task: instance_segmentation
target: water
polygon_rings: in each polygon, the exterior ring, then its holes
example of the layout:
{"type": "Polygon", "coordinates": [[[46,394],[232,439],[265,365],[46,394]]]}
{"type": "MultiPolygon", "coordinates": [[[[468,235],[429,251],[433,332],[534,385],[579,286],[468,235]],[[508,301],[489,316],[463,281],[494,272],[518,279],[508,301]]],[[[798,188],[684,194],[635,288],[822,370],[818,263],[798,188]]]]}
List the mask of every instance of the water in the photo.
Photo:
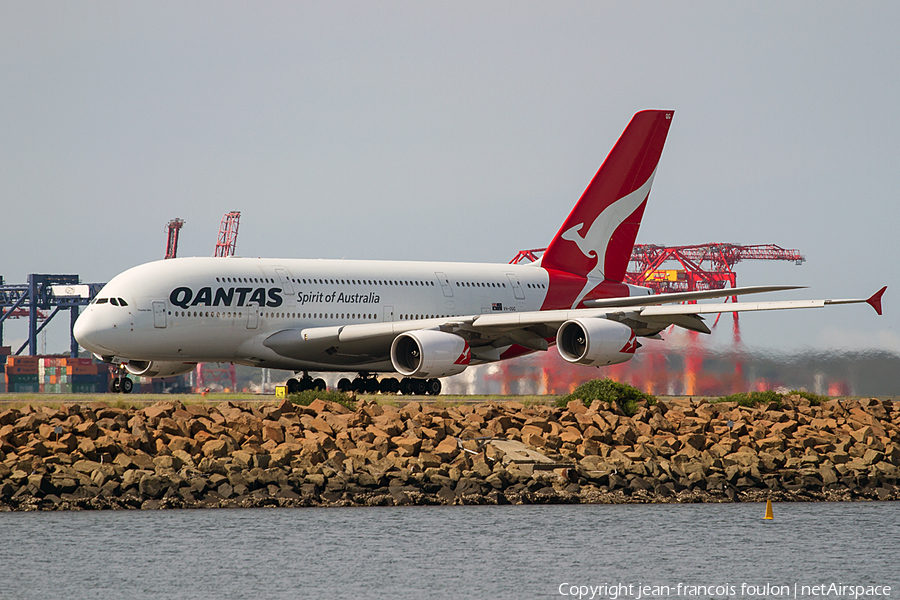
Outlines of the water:
{"type": "MultiPolygon", "coordinates": [[[[640,597],[692,598],[752,597],[741,585],[807,585],[826,584],[891,585],[891,597],[900,596],[900,503],[776,503],[774,521],[763,521],[764,504],[677,505],[615,505],[263,509],[0,513],[0,598],[143,598],[189,599],[198,598],[563,598],[560,592],[579,594],[576,587],[631,583],[632,589],[601,597],[638,598],[638,584],[671,585],[671,590],[640,597]],[[735,587],[703,595],[677,594],[676,584],[735,587]]],[[[753,597],[780,597],[772,593],[753,597]]]]}

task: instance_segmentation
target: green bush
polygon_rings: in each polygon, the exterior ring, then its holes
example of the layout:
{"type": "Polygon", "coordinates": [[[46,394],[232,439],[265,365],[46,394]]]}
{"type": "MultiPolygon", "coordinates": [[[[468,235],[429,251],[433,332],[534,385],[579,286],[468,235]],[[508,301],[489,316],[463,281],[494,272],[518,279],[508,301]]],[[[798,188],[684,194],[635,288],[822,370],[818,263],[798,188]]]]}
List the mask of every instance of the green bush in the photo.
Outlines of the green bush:
{"type": "Polygon", "coordinates": [[[766,391],[761,391],[745,392],[734,394],[720,398],[718,402],[736,402],[738,405],[748,407],[755,407],[761,404],[766,404],[774,402],[780,407],[783,395],[771,390],[766,391]]]}
{"type": "Polygon", "coordinates": [[[325,401],[335,402],[344,406],[351,410],[356,410],[355,397],[344,392],[328,390],[323,391],[313,390],[307,390],[301,392],[289,395],[288,399],[295,405],[308,406],[314,401],[318,399],[325,401]]]}
{"type": "Polygon", "coordinates": [[[616,403],[624,413],[630,416],[637,412],[640,401],[646,401],[650,406],[656,402],[655,396],[647,394],[628,384],[614,381],[608,378],[592,380],[577,387],[572,393],[557,399],[555,403],[557,406],[564,407],[572,400],[581,400],[586,406],[590,406],[594,400],[600,400],[609,404],[616,403]]]}
{"type": "Polygon", "coordinates": [[[793,395],[798,395],[809,400],[810,404],[815,406],[820,404],[829,400],[828,397],[819,395],[803,390],[792,390],[785,394],[781,394],[772,390],[765,391],[747,392],[734,394],[719,398],[718,402],[737,402],[740,406],[753,407],[774,402],[780,408],[785,397],[793,395]]]}

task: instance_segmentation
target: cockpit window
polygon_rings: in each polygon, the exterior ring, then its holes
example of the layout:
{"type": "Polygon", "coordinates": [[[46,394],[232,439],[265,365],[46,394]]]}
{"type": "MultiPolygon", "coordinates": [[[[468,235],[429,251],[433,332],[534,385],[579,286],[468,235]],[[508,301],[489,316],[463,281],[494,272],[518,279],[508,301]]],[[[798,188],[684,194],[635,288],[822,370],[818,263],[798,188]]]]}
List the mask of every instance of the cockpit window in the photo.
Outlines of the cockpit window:
{"type": "Polygon", "coordinates": [[[93,303],[98,304],[102,304],[109,303],[115,306],[125,307],[130,305],[123,299],[119,297],[120,298],[98,298],[93,301],[93,303]]]}

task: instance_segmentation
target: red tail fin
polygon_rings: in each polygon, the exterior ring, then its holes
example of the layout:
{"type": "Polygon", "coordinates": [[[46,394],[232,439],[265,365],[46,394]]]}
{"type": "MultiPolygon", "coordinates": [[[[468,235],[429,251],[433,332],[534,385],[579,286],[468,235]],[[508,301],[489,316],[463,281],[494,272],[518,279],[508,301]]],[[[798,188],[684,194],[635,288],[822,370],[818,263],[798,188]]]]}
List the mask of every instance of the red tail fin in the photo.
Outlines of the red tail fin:
{"type": "Polygon", "coordinates": [[[542,257],[541,267],[604,280],[623,282],[657,165],[668,133],[673,111],[647,110],[635,114],[542,257]]]}

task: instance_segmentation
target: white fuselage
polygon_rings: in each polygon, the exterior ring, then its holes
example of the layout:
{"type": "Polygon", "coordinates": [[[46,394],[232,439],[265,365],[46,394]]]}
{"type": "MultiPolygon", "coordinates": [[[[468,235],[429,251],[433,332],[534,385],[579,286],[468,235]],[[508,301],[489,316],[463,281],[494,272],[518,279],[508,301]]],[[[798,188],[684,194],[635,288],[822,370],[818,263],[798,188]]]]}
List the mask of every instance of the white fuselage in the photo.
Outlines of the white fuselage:
{"type": "Polygon", "coordinates": [[[75,333],[83,347],[99,356],[158,361],[231,362],[298,370],[393,370],[388,356],[372,348],[372,355],[365,359],[365,344],[353,348],[352,358],[338,352],[324,360],[321,350],[311,343],[309,356],[304,356],[301,347],[290,359],[262,345],[274,332],[372,323],[417,321],[416,327],[429,328],[429,320],[449,317],[540,310],[546,296],[549,275],[542,267],[496,264],[300,259],[188,258],[157,261],[132,268],[111,279],[77,321],[75,333]]]}

